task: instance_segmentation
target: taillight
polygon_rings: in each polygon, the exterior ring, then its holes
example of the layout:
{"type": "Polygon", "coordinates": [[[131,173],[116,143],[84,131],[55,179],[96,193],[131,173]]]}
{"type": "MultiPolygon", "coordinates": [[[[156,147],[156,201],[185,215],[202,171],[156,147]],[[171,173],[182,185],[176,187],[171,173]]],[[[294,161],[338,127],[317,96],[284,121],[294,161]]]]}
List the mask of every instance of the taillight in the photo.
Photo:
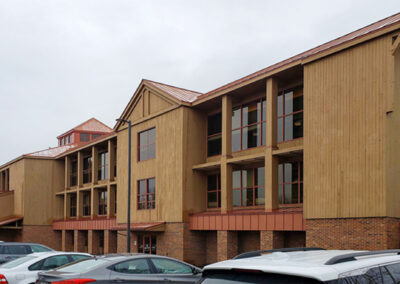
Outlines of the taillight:
{"type": "MultiPolygon", "coordinates": [[[[67,279],[69,280],[65,280],[52,282],[50,283],[54,284],[83,284],[97,281],[94,279],[67,279]]],[[[2,284],[1,281],[0,284],[2,284]]]]}
{"type": "Polygon", "coordinates": [[[8,282],[4,275],[0,274],[0,284],[8,284],[8,282]]]}

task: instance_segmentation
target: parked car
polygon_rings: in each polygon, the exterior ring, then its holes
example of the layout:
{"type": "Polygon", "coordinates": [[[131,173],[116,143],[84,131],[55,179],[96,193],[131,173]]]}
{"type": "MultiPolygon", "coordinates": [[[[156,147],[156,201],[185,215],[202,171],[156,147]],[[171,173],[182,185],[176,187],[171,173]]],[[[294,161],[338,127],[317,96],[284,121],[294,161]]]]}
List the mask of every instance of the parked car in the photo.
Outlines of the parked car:
{"type": "Polygon", "coordinates": [[[400,283],[400,250],[370,251],[335,250],[311,249],[300,248],[300,249],[261,251],[240,255],[233,259],[216,263],[204,267],[202,277],[198,283],[207,284],[211,283],[215,284],[242,283],[328,283],[332,284],[351,283],[400,283]]]}
{"type": "Polygon", "coordinates": [[[0,245],[0,264],[32,253],[39,252],[43,252],[54,251],[54,250],[50,248],[40,244],[31,243],[9,242],[1,242],[0,245]]]}
{"type": "Polygon", "coordinates": [[[56,282],[62,284],[64,280],[68,280],[68,284],[77,283],[81,284],[96,281],[102,281],[102,283],[161,283],[165,282],[170,283],[195,283],[201,278],[201,269],[187,263],[171,258],[157,255],[139,254],[115,254],[98,257],[94,257],[61,267],[52,271],[39,273],[38,284],[46,284],[56,282]]]}
{"type": "Polygon", "coordinates": [[[44,271],[56,268],[63,265],[80,260],[90,258],[91,254],[80,253],[56,252],[52,251],[50,252],[44,252],[34,253],[21,257],[0,265],[0,283],[17,284],[28,284],[33,283],[37,280],[38,272],[44,271]]]}

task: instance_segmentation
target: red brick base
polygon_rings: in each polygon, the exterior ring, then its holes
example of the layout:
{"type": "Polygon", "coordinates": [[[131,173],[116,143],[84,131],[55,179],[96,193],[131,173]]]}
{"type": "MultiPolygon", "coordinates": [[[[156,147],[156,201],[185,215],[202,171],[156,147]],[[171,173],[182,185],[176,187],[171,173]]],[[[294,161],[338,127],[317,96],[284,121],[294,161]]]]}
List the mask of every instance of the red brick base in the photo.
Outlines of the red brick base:
{"type": "Polygon", "coordinates": [[[390,249],[399,248],[400,242],[400,219],[394,218],[383,218],[352,218],[330,219],[308,219],[306,222],[306,241],[307,247],[320,247],[328,249],[356,249],[369,250],[390,249]]]}
{"type": "Polygon", "coordinates": [[[61,240],[62,236],[60,231],[54,231],[51,225],[47,226],[36,226],[24,225],[22,229],[22,240],[20,241],[26,242],[37,243],[45,245],[52,248],[56,250],[61,250],[61,240]]]}

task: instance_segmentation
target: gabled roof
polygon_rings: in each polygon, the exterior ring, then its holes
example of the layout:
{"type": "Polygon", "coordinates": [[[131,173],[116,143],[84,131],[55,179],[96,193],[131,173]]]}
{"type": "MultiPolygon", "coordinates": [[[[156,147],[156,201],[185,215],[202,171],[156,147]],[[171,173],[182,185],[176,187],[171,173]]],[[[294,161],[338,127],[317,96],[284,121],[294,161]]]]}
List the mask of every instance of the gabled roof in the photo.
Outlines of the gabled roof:
{"type": "Polygon", "coordinates": [[[185,89],[169,85],[162,83],[149,80],[145,79],[143,79],[143,83],[144,82],[163,92],[168,94],[181,101],[184,102],[190,103],[195,101],[199,96],[203,95],[204,94],[198,92],[185,89]]]}
{"type": "Polygon", "coordinates": [[[109,127],[105,124],[95,118],[90,118],[90,119],[67,131],[57,137],[57,138],[61,137],[70,132],[75,131],[100,132],[105,133],[113,132],[113,129],[109,127]]]}
{"type": "Polygon", "coordinates": [[[364,27],[326,43],[294,56],[270,66],[251,74],[215,89],[206,93],[197,99],[201,99],[229,88],[240,84],[250,80],[259,76],[261,76],[274,70],[287,65],[294,62],[304,60],[310,57],[339,46],[344,45],[354,40],[361,38],[365,36],[379,31],[400,22],[400,13],[396,13],[398,14],[393,15],[364,27]]]}

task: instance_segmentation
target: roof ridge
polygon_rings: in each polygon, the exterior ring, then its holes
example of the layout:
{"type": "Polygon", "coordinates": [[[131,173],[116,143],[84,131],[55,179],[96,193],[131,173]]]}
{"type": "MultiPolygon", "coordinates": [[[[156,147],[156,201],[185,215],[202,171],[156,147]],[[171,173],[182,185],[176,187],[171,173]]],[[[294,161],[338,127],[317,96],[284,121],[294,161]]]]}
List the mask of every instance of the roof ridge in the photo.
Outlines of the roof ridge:
{"type": "Polygon", "coordinates": [[[202,95],[205,93],[201,93],[197,91],[190,90],[188,89],[175,86],[164,83],[159,82],[147,79],[141,79],[144,81],[150,82],[163,85],[166,86],[178,89],[191,92],[196,93],[202,95]]]}

